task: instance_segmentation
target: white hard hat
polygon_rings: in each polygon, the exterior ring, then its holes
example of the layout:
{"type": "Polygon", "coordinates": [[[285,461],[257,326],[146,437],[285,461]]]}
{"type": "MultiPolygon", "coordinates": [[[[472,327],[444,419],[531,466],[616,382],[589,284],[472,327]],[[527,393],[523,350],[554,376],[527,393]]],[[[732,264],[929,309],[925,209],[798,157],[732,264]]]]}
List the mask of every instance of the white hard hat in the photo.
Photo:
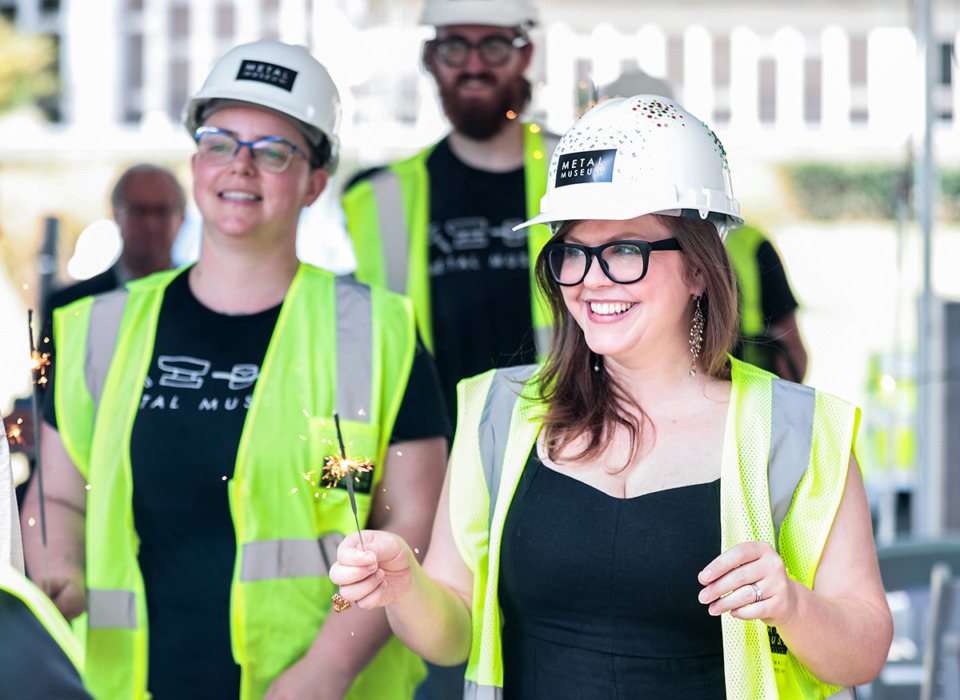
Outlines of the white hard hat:
{"type": "Polygon", "coordinates": [[[318,157],[325,137],[329,144],[329,156],[321,166],[331,173],[336,169],[339,157],[338,129],[341,113],[339,93],[327,70],[303,47],[267,39],[234,47],[218,60],[199,91],[186,102],[181,118],[191,136],[210,113],[210,109],[237,101],[267,108],[293,120],[310,142],[318,157]]]}
{"type": "Polygon", "coordinates": [[[420,23],[440,27],[454,25],[484,25],[506,27],[520,27],[527,30],[536,24],[537,13],[532,0],[426,0],[420,23]]]}
{"type": "Polygon", "coordinates": [[[652,213],[698,216],[712,221],[723,239],[727,230],[743,223],[733,191],[726,154],[718,138],[706,125],[673,100],[654,95],[638,95],[633,97],[608,99],[594,106],[566,131],[554,151],[548,175],[548,188],[541,200],[540,213],[517,228],[540,223],[558,224],[563,221],[588,219],[625,220],[652,213]]]}

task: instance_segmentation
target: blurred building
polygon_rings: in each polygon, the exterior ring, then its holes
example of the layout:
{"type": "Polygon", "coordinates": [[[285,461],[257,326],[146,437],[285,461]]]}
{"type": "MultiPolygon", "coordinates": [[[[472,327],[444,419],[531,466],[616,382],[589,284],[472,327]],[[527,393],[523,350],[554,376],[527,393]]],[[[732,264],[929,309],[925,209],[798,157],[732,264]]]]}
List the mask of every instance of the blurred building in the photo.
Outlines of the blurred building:
{"type": "MultiPolygon", "coordinates": [[[[627,65],[672,84],[676,98],[739,147],[774,156],[850,153],[887,155],[902,147],[916,125],[915,105],[919,96],[912,10],[916,0],[812,0],[800,3],[777,0],[736,0],[721,3],[698,0],[597,0],[540,0],[541,23],[535,35],[541,45],[531,74],[537,84],[534,112],[559,132],[595,97],[595,86],[613,82],[627,65]]],[[[422,0],[0,0],[0,12],[24,31],[54,35],[59,45],[62,94],[47,110],[66,126],[129,126],[161,119],[177,121],[181,106],[219,55],[234,44],[268,36],[307,45],[330,69],[345,95],[344,144],[359,162],[380,161],[397,151],[408,151],[434,138],[444,128],[431,87],[419,65],[419,45],[426,29],[416,26],[422,0]]],[[[955,4],[931,0],[935,17],[934,111],[945,149],[954,146],[958,100],[952,69],[958,19],[955,4]]]]}

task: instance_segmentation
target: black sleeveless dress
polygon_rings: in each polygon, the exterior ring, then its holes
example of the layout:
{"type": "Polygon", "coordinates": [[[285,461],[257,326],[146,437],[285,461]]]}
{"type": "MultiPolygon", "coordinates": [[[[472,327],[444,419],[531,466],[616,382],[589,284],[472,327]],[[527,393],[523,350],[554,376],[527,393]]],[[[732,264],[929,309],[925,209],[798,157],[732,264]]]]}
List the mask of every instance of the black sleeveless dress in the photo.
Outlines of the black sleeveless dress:
{"type": "Polygon", "coordinates": [[[725,696],[720,617],[712,617],[697,597],[701,587],[696,576],[720,551],[720,481],[670,489],[627,499],[616,498],[543,465],[533,452],[527,463],[505,521],[500,560],[499,599],[503,614],[504,700],[618,700],[646,698],[676,700],[723,700],[725,696]]]}

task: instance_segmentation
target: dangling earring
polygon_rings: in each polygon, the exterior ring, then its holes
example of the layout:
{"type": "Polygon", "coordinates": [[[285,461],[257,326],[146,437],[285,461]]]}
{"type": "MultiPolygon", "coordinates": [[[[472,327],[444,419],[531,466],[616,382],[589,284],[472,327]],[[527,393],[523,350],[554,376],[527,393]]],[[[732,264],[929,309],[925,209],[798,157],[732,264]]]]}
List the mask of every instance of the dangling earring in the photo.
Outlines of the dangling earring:
{"type": "Polygon", "coordinates": [[[697,361],[700,355],[703,340],[704,320],[700,304],[701,295],[696,296],[696,305],[692,321],[689,343],[692,356],[692,367],[690,373],[691,376],[697,376],[697,361]]]}
{"type": "Polygon", "coordinates": [[[595,359],[593,367],[594,372],[599,372],[600,369],[601,355],[595,355],[595,359]]]}

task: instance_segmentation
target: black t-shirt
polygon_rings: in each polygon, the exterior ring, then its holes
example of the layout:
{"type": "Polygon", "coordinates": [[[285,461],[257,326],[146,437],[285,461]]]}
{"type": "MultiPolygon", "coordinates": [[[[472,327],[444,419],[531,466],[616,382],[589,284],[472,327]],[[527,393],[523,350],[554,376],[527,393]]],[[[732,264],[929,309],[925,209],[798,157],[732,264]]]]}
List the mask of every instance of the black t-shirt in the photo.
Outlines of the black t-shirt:
{"type": "Polygon", "coordinates": [[[503,174],[478,170],[463,163],[452,152],[445,139],[433,149],[426,163],[431,184],[428,239],[434,354],[451,421],[456,421],[456,382],[493,368],[536,362],[536,351],[532,328],[527,230],[512,231],[513,227],[526,219],[525,179],[523,167],[503,174]]]}
{"type": "MultiPolygon", "coordinates": [[[[231,656],[229,625],[230,584],[236,556],[235,535],[227,495],[227,483],[233,475],[239,441],[254,386],[281,307],[239,317],[216,313],[200,304],[189,290],[187,274],[181,274],[167,287],[160,313],[153,355],[131,435],[130,454],[133,471],[133,513],[140,544],[139,561],[144,579],[150,625],[150,688],[155,700],[190,698],[235,700],[239,695],[240,670],[231,656]]],[[[392,436],[393,443],[451,434],[442,405],[439,386],[430,355],[419,345],[392,436]]],[[[45,408],[49,418],[55,418],[51,400],[45,408]]]]}

